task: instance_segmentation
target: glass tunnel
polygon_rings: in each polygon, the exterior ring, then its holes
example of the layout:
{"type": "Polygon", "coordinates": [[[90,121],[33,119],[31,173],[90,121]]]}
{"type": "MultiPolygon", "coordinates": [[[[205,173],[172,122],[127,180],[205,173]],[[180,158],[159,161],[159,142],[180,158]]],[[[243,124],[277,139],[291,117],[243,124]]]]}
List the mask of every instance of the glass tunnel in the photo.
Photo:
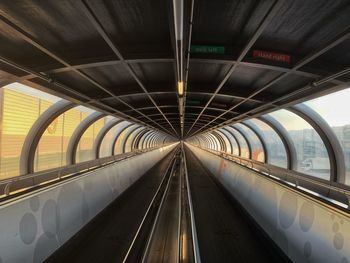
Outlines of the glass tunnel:
{"type": "Polygon", "coordinates": [[[316,178],[326,182],[334,182],[345,186],[350,184],[350,151],[348,134],[349,122],[346,114],[338,114],[339,112],[350,113],[350,107],[345,104],[350,98],[350,88],[345,89],[298,104],[252,118],[248,118],[242,122],[224,125],[206,132],[200,133],[188,139],[191,144],[219,153],[228,154],[241,159],[267,164],[270,168],[277,167],[292,171],[305,177],[316,178]]]}
{"type": "Polygon", "coordinates": [[[233,262],[264,263],[350,263],[350,0],[220,0],[132,0],[62,0],[58,1],[22,0],[0,1],[0,263],[84,262],[163,263],[229,263],[233,262]]]}
{"type": "Polygon", "coordinates": [[[44,92],[40,91],[19,83],[12,83],[0,89],[0,105],[2,109],[0,119],[2,129],[0,137],[0,180],[15,178],[23,175],[55,169],[59,169],[79,163],[87,163],[97,159],[106,160],[112,156],[121,155],[138,150],[142,151],[149,150],[174,141],[172,137],[149,127],[135,124],[132,121],[109,115],[84,106],[80,106],[44,92]],[[30,147],[25,147],[31,143],[30,147]]]}

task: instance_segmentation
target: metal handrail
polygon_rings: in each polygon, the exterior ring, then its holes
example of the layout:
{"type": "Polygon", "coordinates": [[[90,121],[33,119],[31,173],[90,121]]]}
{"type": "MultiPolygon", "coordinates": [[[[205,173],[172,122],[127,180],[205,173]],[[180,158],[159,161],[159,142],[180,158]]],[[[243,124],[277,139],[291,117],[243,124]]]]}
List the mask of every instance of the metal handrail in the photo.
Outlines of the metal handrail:
{"type": "Polygon", "coordinates": [[[167,167],[163,177],[151,201],[141,222],[131,243],[125,256],[124,255],[123,263],[127,262],[127,261],[132,250],[136,241],[147,218],[151,210],[154,206],[154,201],[155,203],[156,198],[159,193],[164,182],[166,178],[166,176],[169,172],[170,168],[173,169],[173,165],[175,164],[174,160],[175,158],[176,152],[174,152],[173,156],[167,167]]]}
{"type": "MultiPolygon", "coordinates": [[[[105,157],[72,165],[65,166],[53,169],[48,170],[25,175],[18,176],[2,180],[0,180],[0,188],[3,188],[3,194],[0,194],[0,200],[3,196],[8,197],[11,193],[11,187],[16,183],[20,183],[21,181],[32,180],[32,185],[28,185],[22,188],[16,189],[16,192],[30,189],[35,187],[43,183],[48,183],[54,181],[59,181],[65,178],[78,174],[82,172],[88,172],[92,170],[98,169],[114,163],[119,162],[137,155],[143,153],[151,151],[161,147],[152,147],[147,149],[141,150],[137,150],[127,153],[120,154],[118,155],[105,157]],[[50,179],[43,182],[38,183],[34,183],[36,178],[44,177],[46,176],[50,176],[50,179]]],[[[168,145],[166,145],[160,146],[164,147],[168,145]]]]}
{"type": "MultiPolygon", "coordinates": [[[[222,157],[226,159],[237,163],[240,165],[252,170],[257,171],[266,175],[272,178],[287,182],[288,184],[293,183],[296,188],[300,188],[300,182],[306,182],[326,189],[332,191],[342,194],[347,198],[348,204],[348,209],[350,209],[350,191],[330,184],[325,183],[319,180],[308,177],[308,175],[300,174],[295,171],[288,170],[284,168],[278,167],[268,164],[259,162],[259,161],[248,159],[230,154],[225,152],[209,149],[203,148],[199,146],[194,146],[198,148],[222,157]]],[[[325,198],[329,198],[327,195],[325,198]]]]}
{"type": "Polygon", "coordinates": [[[149,236],[147,241],[143,256],[141,262],[142,263],[144,263],[146,260],[147,255],[149,251],[149,248],[151,244],[152,239],[154,235],[155,229],[156,231],[156,226],[158,222],[161,210],[162,210],[165,199],[167,195],[171,180],[174,172],[174,168],[176,163],[176,161],[174,161],[172,167],[166,186],[159,205],[158,208],[149,236]]]}
{"type": "Polygon", "coordinates": [[[185,176],[187,188],[187,194],[189,206],[190,218],[191,224],[192,240],[194,253],[194,262],[197,263],[201,263],[200,253],[199,249],[197,233],[195,223],[194,211],[193,206],[192,199],[189,182],[188,175],[187,164],[185,151],[183,148],[183,143],[182,146],[183,156],[184,168],[185,176]]]}

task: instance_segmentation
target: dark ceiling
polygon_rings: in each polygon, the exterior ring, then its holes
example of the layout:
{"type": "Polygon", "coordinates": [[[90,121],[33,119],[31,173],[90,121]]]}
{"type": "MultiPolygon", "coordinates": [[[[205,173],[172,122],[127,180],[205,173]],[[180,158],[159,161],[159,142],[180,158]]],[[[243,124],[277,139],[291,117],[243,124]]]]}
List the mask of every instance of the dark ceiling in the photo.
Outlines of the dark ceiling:
{"type": "MultiPolygon", "coordinates": [[[[169,0],[31,0],[0,1],[0,78],[2,84],[13,81],[21,82],[112,114],[120,115],[178,136],[182,134],[177,89],[179,60],[177,54],[175,37],[173,1],[169,0]]],[[[178,53],[183,60],[183,71],[185,86],[183,136],[189,136],[197,132],[269,111],[296,101],[331,91],[343,84],[348,85],[350,74],[336,74],[350,67],[350,1],[308,0],[284,1],[258,0],[184,0],[182,52],[178,53]],[[315,84],[319,80],[326,80],[315,84]]]]}

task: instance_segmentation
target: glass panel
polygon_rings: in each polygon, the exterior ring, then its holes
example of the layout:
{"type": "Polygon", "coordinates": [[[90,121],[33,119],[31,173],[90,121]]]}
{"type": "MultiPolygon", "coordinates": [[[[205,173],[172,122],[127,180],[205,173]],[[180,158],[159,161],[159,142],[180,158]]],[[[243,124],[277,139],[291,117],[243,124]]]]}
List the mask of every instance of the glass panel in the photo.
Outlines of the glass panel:
{"type": "Polygon", "coordinates": [[[248,145],[246,141],[242,135],[236,130],[229,126],[228,126],[224,128],[226,128],[233,134],[238,141],[239,144],[241,149],[241,154],[240,156],[245,158],[249,158],[249,150],[248,145]]]}
{"type": "Polygon", "coordinates": [[[224,140],[226,147],[226,151],[227,153],[231,153],[231,146],[229,141],[225,134],[220,131],[216,131],[222,138],[224,140]]]}
{"type": "Polygon", "coordinates": [[[208,135],[210,136],[214,144],[214,150],[219,151],[223,150],[221,148],[221,146],[220,142],[217,137],[210,133],[208,135]]]}
{"type": "Polygon", "coordinates": [[[85,131],[80,140],[77,148],[76,159],[76,163],[87,161],[95,159],[95,157],[93,151],[93,147],[96,137],[97,136],[99,132],[108,121],[111,118],[105,117],[96,121],[85,131]]]}
{"type": "Polygon", "coordinates": [[[238,123],[232,126],[235,127],[236,127],[241,130],[246,137],[249,142],[250,142],[252,154],[252,159],[255,160],[262,162],[264,162],[265,159],[264,152],[262,145],[258,137],[257,136],[251,129],[244,125],[238,123]]]}
{"type": "Polygon", "coordinates": [[[140,133],[144,128],[145,127],[141,127],[132,132],[128,138],[128,139],[125,146],[126,151],[124,152],[130,152],[132,151],[131,146],[132,148],[132,143],[136,135],[140,133]]]}
{"type": "Polygon", "coordinates": [[[350,87],[341,91],[336,92],[307,102],[305,104],[310,107],[323,117],[323,119],[327,122],[334,132],[338,139],[341,145],[344,155],[345,159],[346,171],[346,176],[345,183],[350,185],[350,117],[350,87]]]}
{"type": "Polygon", "coordinates": [[[238,157],[239,153],[239,149],[236,141],[231,134],[227,130],[223,129],[218,129],[227,136],[229,141],[230,141],[233,149],[232,154],[237,155],[238,157]]]}
{"type": "Polygon", "coordinates": [[[207,143],[204,137],[204,136],[198,136],[200,139],[202,145],[200,145],[204,148],[207,148],[207,146],[208,148],[207,143]]]}
{"type": "Polygon", "coordinates": [[[148,137],[148,138],[144,140],[146,140],[145,143],[146,148],[150,148],[151,146],[150,145],[152,138],[155,136],[153,131],[148,137]]]}
{"type": "Polygon", "coordinates": [[[208,141],[208,145],[209,149],[214,150],[216,150],[216,146],[213,139],[209,134],[205,134],[204,136],[206,137],[208,141]]]}
{"type": "Polygon", "coordinates": [[[145,144],[145,140],[149,135],[151,132],[152,131],[149,131],[145,133],[140,140],[140,143],[139,144],[142,149],[145,149],[146,145],[145,144]]]}
{"type": "Polygon", "coordinates": [[[93,111],[85,107],[80,106],[69,110],[61,115],[52,122],[48,127],[42,136],[40,140],[36,151],[35,158],[35,165],[34,167],[35,171],[40,171],[66,165],[66,154],[69,141],[76,128],[80,123],[84,119],[93,111]]]}
{"type": "Polygon", "coordinates": [[[128,125],[130,125],[130,122],[124,121],[115,126],[109,130],[103,139],[100,148],[100,155],[101,159],[103,157],[111,156],[112,152],[111,153],[112,147],[112,141],[115,137],[115,135],[120,133],[120,131],[128,125]]]}
{"type": "Polygon", "coordinates": [[[32,126],[41,114],[51,105],[60,100],[60,98],[51,95],[18,83],[14,83],[0,89],[0,180],[3,179],[13,177],[19,175],[19,168],[20,156],[25,138],[32,126]]]}
{"type": "Polygon", "coordinates": [[[257,119],[251,119],[246,122],[253,127],[258,131],[259,131],[260,136],[263,137],[267,150],[268,156],[268,163],[277,166],[284,168],[287,168],[287,156],[285,148],[283,143],[281,139],[277,133],[268,125],[262,121],[261,121],[257,119]]]}
{"type": "Polygon", "coordinates": [[[123,147],[125,139],[128,137],[129,133],[133,131],[139,125],[132,125],[124,130],[119,136],[114,147],[114,151],[115,155],[124,153],[123,152],[123,147]]]}
{"type": "Polygon", "coordinates": [[[291,112],[286,110],[279,110],[268,114],[280,122],[289,133],[293,141],[297,154],[297,171],[320,178],[324,179],[329,180],[330,176],[330,164],[327,151],[320,137],[316,131],[304,120],[302,118],[291,112]]]}

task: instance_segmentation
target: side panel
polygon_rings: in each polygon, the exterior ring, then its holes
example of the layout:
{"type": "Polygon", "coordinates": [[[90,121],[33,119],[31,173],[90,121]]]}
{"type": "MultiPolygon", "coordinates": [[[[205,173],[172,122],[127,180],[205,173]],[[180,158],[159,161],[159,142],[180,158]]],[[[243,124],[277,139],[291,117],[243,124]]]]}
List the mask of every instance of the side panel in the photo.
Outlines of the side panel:
{"type": "Polygon", "coordinates": [[[332,262],[349,262],[350,256],[350,219],[349,215],[342,211],[332,207],[275,182],[233,162],[193,146],[186,144],[195,154],[201,161],[203,165],[213,173],[217,179],[245,209],[285,253],[293,262],[315,262],[319,263],[323,262],[327,263],[332,262]]]}
{"type": "Polygon", "coordinates": [[[87,223],[117,197],[174,148],[176,144],[168,146],[135,156],[90,172],[44,190],[39,191],[2,205],[0,209],[0,262],[42,262],[50,255],[83,227],[87,223]]]}

